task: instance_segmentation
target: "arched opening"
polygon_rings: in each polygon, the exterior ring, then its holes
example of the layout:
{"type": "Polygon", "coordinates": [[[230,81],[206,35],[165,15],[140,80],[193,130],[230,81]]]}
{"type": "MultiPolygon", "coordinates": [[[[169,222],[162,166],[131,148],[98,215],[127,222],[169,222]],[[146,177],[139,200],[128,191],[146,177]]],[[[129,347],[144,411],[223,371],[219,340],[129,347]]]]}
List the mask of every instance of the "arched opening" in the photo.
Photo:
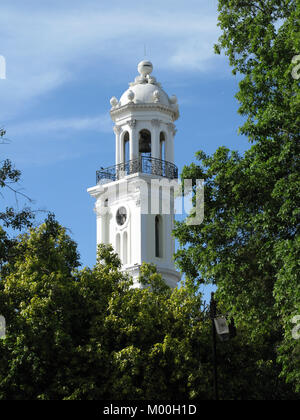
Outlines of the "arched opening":
{"type": "Polygon", "coordinates": [[[157,215],[155,218],[155,257],[160,258],[162,257],[162,223],[161,216],[157,215]]]}
{"type": "Polygon", "coordinates": [[[116,236],[116,251],[120,258],[120,236],[119,232],[116,236]]]}
{"type": "Polygon", "coordinates": [[[130,158],[129,151],[129,143],[130,145],[129,138],[129,133],[127,132],[125,132],[123,140],[124,144],[123,142],[124,151],[123,153],[124,159],[123,163],[124,163],[128,162],[130,158]]]}
{"type": "Polygon", "coordinates": [[[166,146],[166,140],[165,135],[162,131],[160,134],[160,159],[163,160],[167,160],[165,159],[166,155],[166,149],[165,144],[166,146]]]}
{"type": "Polygon", "coordinates": [[[124,232],[123,237],[123,263],[124,265],[128,264],[128,237],[127,232],[124,232]]]}
{"type": "Polygon", "coordinates": [[[149,130],[144,129],[140,131],[139,136],[139,154],[140,156],[144,156],[151,157],[151,134],[149,130]]]}

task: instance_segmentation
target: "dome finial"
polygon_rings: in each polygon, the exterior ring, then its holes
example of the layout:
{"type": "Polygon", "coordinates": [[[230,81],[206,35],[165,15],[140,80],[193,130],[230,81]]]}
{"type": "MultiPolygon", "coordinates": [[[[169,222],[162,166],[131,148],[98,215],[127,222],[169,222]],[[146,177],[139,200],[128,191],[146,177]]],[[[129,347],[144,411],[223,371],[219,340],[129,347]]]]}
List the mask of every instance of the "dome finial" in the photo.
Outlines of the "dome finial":
{"type": "Polygon", "coordinates": [[[153,70],[153,66],[151,62],[146,60],[142,60],[138,65],[138,72],[145,77],[151,74],[153,70]]]}

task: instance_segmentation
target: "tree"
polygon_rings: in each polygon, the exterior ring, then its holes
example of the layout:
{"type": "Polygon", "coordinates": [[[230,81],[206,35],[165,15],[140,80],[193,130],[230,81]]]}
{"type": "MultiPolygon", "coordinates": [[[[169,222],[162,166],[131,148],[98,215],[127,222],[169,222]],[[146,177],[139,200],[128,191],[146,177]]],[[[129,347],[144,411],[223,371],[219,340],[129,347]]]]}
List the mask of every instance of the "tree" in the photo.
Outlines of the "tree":
{"type": "MultiPolygon", "coordinates": [[[[30,209],[26,204],[21,211],[11,206],[0,210],[0,267],[8,261],[10,255],[13,251],[15,243],[15,239],[8,234],[7,229],[8,228],[12,231],[16,230],[20,231],[25,228],[31,227],[34,219],[35,219],[35,212],[30,209]]],[[[14,193],[16,200],[19,196],[27,202],[32,203],[32,200],[20,191],[17,186],[21,176],[21,172],[15,168],[9,159],[6,159],[0,163],[0,189],[6,192],[8,191],[14,193]]],[[[5,139],[6,131],[0,128],[0,143],[4,143],[5,139]]],[[[3,198],[4,194],[0,191],[1,198],[3,198]]]]}
{"type": "MultiPolygon", "coordinates": [[[[132,289],[133,280],[122,272],[119,259],[110,246],[100,246],[97,263],[93,269],[79,269],[79,258],[76,245],[51,214],[42,225],[19,237],[15,255],[1,270],[0,295],[0,311],[6,317],[7,330],[5,339],[0,340],[0,400],[68,399],[73,400],[126,399],[167,400],[190,399],[204,400],[213,399],[211,335],[211,321],[200,295],[185,287],[172,290],[164,282],[153,265],[143,264],[140,281],[144,288],[132,289]]],[[[288,394],[288,390],[278,381],[272,364],[263,362],[268,344],[252,345],[247,342],[247,331],[240,330],[238,338],[219,347],[220,381],[220,394],[222,399],[274,399],[288,394]]]]}
{"type": "MultiPolygon", "coordinates": [[[[31,227],[32,225],[32,221],[34,218],[34,213],[27,207],[20,211],[16,211],[13,207],[7,207],[5,211],[0,211],[0,220],[5,227],[9,227],[13,229],[21,230],[22,228],[31,227]]],[[[9,190],[14,193],[16,197],[20,196],[26,199],[26,201],[32,202],[31,199],[16,188],[21,176],[21,172],[19,170],[15,169],[12,163],[9,159],[7,159],[1,162],[0,171],[0,188],[9,190]]],[[[6,132],[5,130],[0,128],[0,140],[3,142],[5,138],[6,132]]]]}
{"type": "MultiPolygon", "coordinates": [[[[78,270],[79,261],[75,243],[70,239],[63,228],[50,216],[42,226],[20,236],[15,257],[8,262],[2,270],[2,280],[0,284],[0,297],[1,313],[6,317],[7,331],[5,339],[0,341],[0,399],[101,399],[105,398],[120,399],[168,398],[189,395],[197,378],[199,366],[192,343],[198,342],[203,334],[202,318],[200,297],[191,296],[186,290],[170,290],[152,266],[144,266],[141,282],[150,282],[152,288],[132,289],[132,280],[120,271],[120,261],[110,247],[100,247],[98,261],[94,269],[78,270]]],[[[206,374],[205,381],[197,392],[207,395],[207,383],[209,379],[206,374]]]]}
{"type": "Polygon", "coordinates": [[[299,146],[300,106],[299,83],[292,75],[293,64],[292,59],[300,50],[299,27],[300,8],[295,1],[270,0],[266,1],[219,0],[219,25],[222,32],[216,52],[223,50],[228,55],[234,74],[238,73],[242,79],[236,96],[240,103],[239,113],[248,118],[239,131],[248,136],[253,146],[242,156],[221,146],[211,157],[200,151],[195,155],[199,163],[184,168],[181,178],[205,179],[205,220],[201,226],[188,226],[183,222],[176,225],[175,234],[183,248],[177,253],[177,262],[186,273],[191,282],[214,284],[218,285],[218,296],[225,310],[233,316],[239,328],[247,329],[251,342],[261,343],[269,342],[269,361],[276,365],[276,355],[281,355],[277,362],[282,364],[282,376],[300,392],[299,341],[292,339],[292,316],[300,314],[299,262],[299,146]]]}

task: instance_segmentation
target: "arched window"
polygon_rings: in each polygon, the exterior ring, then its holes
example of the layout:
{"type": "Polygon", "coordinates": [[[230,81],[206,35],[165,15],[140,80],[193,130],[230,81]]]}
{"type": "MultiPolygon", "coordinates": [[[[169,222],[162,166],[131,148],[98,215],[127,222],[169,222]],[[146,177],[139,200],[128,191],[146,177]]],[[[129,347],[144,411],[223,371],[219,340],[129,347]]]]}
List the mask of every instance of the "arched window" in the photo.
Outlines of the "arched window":
{"type": "Polygon", "coordinates": [[[151,134],[149,130],[144,129],[140,131],[139,136],[139,154],[142,156],[151,156],[151,134]]]}
{"type": "Polygon", "coordinates": [[[165,135],[162,131],[160,134],[160,159],[162,160],[166,160],[165,157],[165,135]]]}
{"type": "Polygon", "coordinates": [[[129,134],[127,131],[124,135],[124,160],[123,164],[124,163],[128,162],[130,158],[129,151],[129,134]]]}
{"type": "Polygon", "coordinates": [[[119,232],[116,236],[116,251],[120,258],[120,236],[119,232]]]}
{"type": "Polygon", "coordinates": [[[160,258],[162,255],[162,227],[161,216],[157,215],[155,218],[155,257],[160,258]]]}
{"type": "Polygon", "coordinates": [[[123,263],[125,266],[128,262],[128,237],[127,232],[124,232],[123,237],[123,263]]]}

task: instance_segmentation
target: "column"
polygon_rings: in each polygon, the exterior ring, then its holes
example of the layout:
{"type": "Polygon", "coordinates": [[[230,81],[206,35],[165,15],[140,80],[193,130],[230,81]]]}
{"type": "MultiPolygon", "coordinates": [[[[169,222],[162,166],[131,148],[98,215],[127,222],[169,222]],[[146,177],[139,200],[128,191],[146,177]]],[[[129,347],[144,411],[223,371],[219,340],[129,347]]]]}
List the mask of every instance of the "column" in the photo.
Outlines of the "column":
{"type": "Polygon", "coordinates": [[[108,204],[106,197],[107,196],[102,196],[97,199],[94,210],[96,214],[97,222],[97,245],[101,243],[104,244],[108,244],[109,242],[109,226],[110,222],[109,218],[110,214],[108,204]]]}
{"type": "Polygon", "coordinates": [[[97,209],[97,245],[100,244],[106,244],[106,239],[107,221],[106,212],[103,211],[103,209],[99,211],[97,209]]]}
{"type": "Polygon", "coordinates": [[[116,125],[115,127],[114,125],[114,132],[116,136],[115,148],[116,152],[116,165],[118,165],[121,161],[121,135],[122,129],[121,127],[116,125]]]}
{"type": "Polygon", "coordinates": [[[153,127],[151,135],[151,157],[155,158],[160,159],[160,134],[159,130],[161,122],[157,119],[152,119],[154,120],[151,120],[152,127],[153,127]]]}
{"type": "Polygon", "coordinates": [[[136,121],[135,119],[133,120],[128,121],[129,131],[130,152],[129,150],[130,157],[130,160],[133,160],[138,158],[138,142],[136,126],[136,121]]]}
{"type": "Polygon", "coordinates": [[[168,137],[166,140],[166,160],[169,162],[174,163],[174,137],[177,131],[174,124],[173,123],[169,123],[168,126],[168,137]]]}

